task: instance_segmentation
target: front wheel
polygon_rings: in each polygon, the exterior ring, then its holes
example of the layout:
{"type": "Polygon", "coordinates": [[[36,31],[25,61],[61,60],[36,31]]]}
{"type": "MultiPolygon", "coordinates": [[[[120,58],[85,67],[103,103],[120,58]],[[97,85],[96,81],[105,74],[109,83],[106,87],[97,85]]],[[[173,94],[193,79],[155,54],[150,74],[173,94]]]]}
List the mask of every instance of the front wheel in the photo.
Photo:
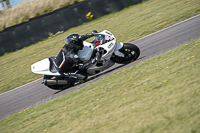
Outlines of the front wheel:
{"type": "Polygon", "coordinates": [[[123,47],[120,49],[119,48],[119,52],[120,52],[125,56],[123,57],[122,57],[115,55],[112,56],[111,59],[113,61],[120,64],[124,64],[129,63],[134,61],[139,57],[140,53],[140,49],[134,44],[128,43],[124,43],[123,47]]]}

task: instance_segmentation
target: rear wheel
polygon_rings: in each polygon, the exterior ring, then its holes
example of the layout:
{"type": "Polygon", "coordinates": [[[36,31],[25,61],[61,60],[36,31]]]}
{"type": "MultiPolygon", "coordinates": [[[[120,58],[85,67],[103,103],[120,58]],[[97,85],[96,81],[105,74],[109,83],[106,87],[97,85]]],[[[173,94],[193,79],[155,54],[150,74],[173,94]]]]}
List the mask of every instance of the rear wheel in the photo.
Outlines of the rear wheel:
{"type": "Polygon", "coordinates": [[[67,84],[59,85],[45,85],[48,87],[55,90],[61,90],[66,89],[74,85],[75,83],[72,79],[61,77],[57,77],[46,75],[44,75],[44,80],[66,80],[67,82],[67,84]]]}
{"type": "Polygon", "coordinates": [[[111,60],[115,62],[120,64],[124,64],[129,63],[134,61],[138,58],[140,54],[140,50],[136,45],[129,43],[124,43],[124,46],[120,49],[119,50],[122,54],[123,52],[124,57],[116,56],[118,55],[113,55],[113,57],[111,57],[111,60]]]}

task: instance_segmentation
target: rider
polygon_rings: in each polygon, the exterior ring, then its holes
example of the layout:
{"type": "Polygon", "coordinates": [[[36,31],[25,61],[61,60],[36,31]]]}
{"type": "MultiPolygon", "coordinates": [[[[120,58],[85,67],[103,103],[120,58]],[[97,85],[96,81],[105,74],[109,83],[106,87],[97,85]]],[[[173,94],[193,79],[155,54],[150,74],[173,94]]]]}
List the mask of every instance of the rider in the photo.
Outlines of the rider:
{"type": "Polygon", "coordinates": [[[81,62],[77,54],[78,51],[83,49],[84,45],[83,46],[83,41],[89,38],[95,36],[91,33],[99,33],[95,30],[92,31],[94,32],[84,35],[81,36],[77,34],[72,34],[70,35],[65,39],[66,43],[62,48],[56,58],[54,62],[56,68],[61,75],[64,76],[66,72],[70,73],[74,73],[76,76],[82,80],[86,79],[87,78],[87,74],[83,71],[85,70],[95,63],[96,63],[99,57],[99,54],[97,54],[97,56],[89,61],[83,64],[83,62],[81,62]],[[76,71],[78,70],[74,67],[78,67],[79,69],[79,71],[76,71]]]}

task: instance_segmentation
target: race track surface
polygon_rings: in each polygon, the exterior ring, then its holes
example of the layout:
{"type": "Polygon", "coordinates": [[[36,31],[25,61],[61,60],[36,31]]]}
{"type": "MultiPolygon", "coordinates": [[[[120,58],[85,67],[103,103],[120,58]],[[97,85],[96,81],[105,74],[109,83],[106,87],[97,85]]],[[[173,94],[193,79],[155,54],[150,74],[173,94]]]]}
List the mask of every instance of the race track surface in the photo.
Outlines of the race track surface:
{"type": "Polygon", "coordinates": [[[121,65],[117,64],[100,74],[91,79],[85,83],[77,85],[68,89],[61,91],[56,90],[52,90],[46,87],[41,83],[42,79],[39,79],[10,91],[2,94],[0,94],[0,120],[6,118],[10,115],[20,112],[23,109],[33,107],[68,93],[82,88],[88,84],[93,83],[98,80],[103,78],[123,68],[127,68],[147,59],[161,54],[172,49],[189,42],[200,38],[200,14],[191,18],[169,27],[132,42],[138,46],[141,50],[141,54],[138,60],[134,62],[127,65],[121,65]]]}

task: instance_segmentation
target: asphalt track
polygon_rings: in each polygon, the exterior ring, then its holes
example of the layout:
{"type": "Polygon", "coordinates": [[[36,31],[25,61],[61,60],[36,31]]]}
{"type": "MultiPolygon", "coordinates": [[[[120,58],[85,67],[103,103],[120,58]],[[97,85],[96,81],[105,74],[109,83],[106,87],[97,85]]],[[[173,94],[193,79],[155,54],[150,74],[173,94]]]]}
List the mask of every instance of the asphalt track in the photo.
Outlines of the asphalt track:
{"type": "Polygon", "coordinates": [[[99,80],[123,68],[127,68],[148,59],[161,54],[172,49],[189,42],[200,38],[200,14],[174,25],[154,33],[142,38],[135,41],[131,42],[137,45],[141,49],[141,54],[138,60],[134,62],[127,65],[121,65],[117,64],[105,71],[94,77],[90,78],[90,80],[85,83],[81,84],[75,86],[62,91],[52,90],[48,88],[41,84],[42,79],[39,79],[10,91],[2,94],[0,94],[0,120],[4,119],[11,115],[19,112],[23,109],[33,107],[48,101],[64,95],[68,93],[82,88],[87,85],[99,80]]]}

